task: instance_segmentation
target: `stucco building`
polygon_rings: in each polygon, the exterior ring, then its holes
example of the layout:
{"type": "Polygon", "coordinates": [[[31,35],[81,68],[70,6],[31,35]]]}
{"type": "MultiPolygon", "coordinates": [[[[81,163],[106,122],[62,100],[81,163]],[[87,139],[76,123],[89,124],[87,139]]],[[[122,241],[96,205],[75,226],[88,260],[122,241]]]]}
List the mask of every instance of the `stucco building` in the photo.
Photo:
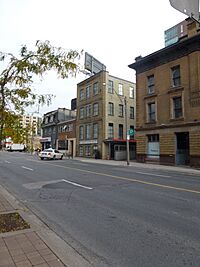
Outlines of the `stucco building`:
{"type": "Polygon", "coordinates": [[[137,160],[143,162],[150,160],[156,160],[162,164],[176,164],[196,166],[200,167],[200,36],[199,25],[190,19],[187,19],[187,35],[180,38],[178,42],[166,47],[147,56],[143,57],[138,57],[134,63],[129,65],[129,67],[136,70],[136,102],[137,116],[136,121],[137,133],[136,137],[137,141],[137,160]]]}
{"type": "MultiPolygon", "coordinates": [[[[125,159],[126,155],[125,151],[126,149],[126,132],[135,127],[135,84],[129,81],[109,75],[107,71],[103,70],[96,74],[81,82],[77,86],[77,124],[76,128],[77,148],[77,156],[88,157],[95,157],[106,159],[125,159]],[[125,114],[125,102],[127,109],[127,125],[125,122],[126,117],[125,114]],[[119,153],[116,151],[122,151],[119,153]]],[[[135,155],[135,142],[133,136],[130,141],[130,156],[132,159],[135,155]]]]}

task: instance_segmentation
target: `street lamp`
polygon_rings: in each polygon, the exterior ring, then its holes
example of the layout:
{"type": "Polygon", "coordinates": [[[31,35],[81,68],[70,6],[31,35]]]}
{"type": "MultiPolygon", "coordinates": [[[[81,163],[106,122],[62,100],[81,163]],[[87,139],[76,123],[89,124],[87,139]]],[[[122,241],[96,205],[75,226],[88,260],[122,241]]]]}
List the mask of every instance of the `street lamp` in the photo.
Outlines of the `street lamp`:
{"type": "Polygon", "coordinates": [[[130,158],[129,147],[129,143],[130,135],[128,129],[128,121],[127,106],[127,100],[125,95],[124,99],[124,103],[125,117],[125,124],[126,140],[126,150],[127,154],[126,152],[127,156],[126,154],[127,158],[127,165],[131,164],[130,163],[130,158]]]}

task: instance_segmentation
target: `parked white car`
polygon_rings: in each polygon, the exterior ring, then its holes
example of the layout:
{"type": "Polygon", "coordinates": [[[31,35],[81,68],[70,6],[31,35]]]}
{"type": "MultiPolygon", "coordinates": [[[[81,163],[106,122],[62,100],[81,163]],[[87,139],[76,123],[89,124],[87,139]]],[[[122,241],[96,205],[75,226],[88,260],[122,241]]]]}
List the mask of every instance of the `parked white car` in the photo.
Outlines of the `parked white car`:
{"type": "Polygon", "coordinates": [[[39,156],[41,160],[48,159],[58,159],[62,160],[63,158],[63,153],[62,153],[55,149],[49,148],[50,149],[46,149],[40,152],[39,155],[39,156]]]}

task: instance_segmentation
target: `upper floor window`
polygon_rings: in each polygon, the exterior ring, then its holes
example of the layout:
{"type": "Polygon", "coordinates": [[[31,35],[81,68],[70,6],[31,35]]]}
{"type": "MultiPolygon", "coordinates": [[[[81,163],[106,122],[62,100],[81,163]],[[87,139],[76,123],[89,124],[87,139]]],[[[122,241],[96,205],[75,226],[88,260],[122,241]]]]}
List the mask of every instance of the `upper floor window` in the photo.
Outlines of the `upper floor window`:
{"type": "Polygon", "coordinates": [[[134,98],[134,88],[133,87],[129,87],[129,96],[130,98],[134,98]]]}
{"type": "Polygon", "coordinates": [[[114,134],[113,123],[109,123],[108,126],[108,138],[113,138],[114,136],[114,134]]]}
{"type": "Polygon", "coordinates": [[[172,68],[171,67],[172,79],[172,86],[175,87],[180,86],[181,84],[181,80],[180,69],[180,65],[178,65],[176,66],[172,68]]]}
{"type": "Polygon", "coordinates": [[[151,103],[148,103],[148,122],[154,122],[155,120],[155,102],[151,103]]]}
{"type": "Polygon", "coordinates": [[[93,106],[93,116],[97,116],[99,111],[98,112],[98,107],[99,107],[98,103],[94,103],[93,106]]]}
{"type": "Polygon", "coordinates": [[[93,124],[93,138],[96,139],[98,138],[98,123],[94,123],[96,124],[93,124]]]}
{"type": "Polygon", "coordinates": [[[87,86],[86,89],[86,98],[88,99],[90,96],[90,92],[91,88],[90,90],[91,86],[87,86]]]}
{"type": "Polygon", "coordinates": [[[124,85],[120,84],[118,86],[118,93],[119,95],[123,95],[123,86],[124,85]]]}
{"type": "Polygon", "coordinates": [[[82,140],[83,140],[84,136],[84,130],[83,126],[80,126],[79,129],[79,139],[82,140]]]}
{"type": "Polygon", "coordinates": [[[123,124],[119,124],[119,130],[118,135],[119,139],[123,139],[123,124]]]}
{"type": "Polygon", "coordinates": [[[86,117],[90,117],[91,115],[91,105],[86,105],[86,117]]]}
{"type": "Polygon", "coordinates": [[[97,95],[99,91],[98,88],[98,82],[97,82],[93,84],[93,94],[96,95],[97,95]]]}
{"type": "Polygon", "coordinates": [[[108,92],[113,94],[114,90],[113,81],[109,80],[108,83],[108,92]]]}
{"type": "Polygon", "coordinates": [[[84,107],[80,108],[80,119],[84,118],[84,108],[82,108],[84,107]]]}
{"type": "Polygon", "coordinates": [[[119,117],[123,117],[123,105],[121,104],[119,104],[119,117]]]}
{"type": "Polygon", "coordinates": [[[154,75],[149,76],[147,77],[148,81],[148,94],[153,94],[155,91],[155,82],[154,75]]]}
{"type": "Polygon", "coordinates": [[[173,100],[174,114],[174,118],[179,118],[183,116],[182,107],[182,98],[180,97],[174,97],[173,100]]]}
{"type": "Polygon", "coordinates": [[[130,107],[130,118],[133,119],[134,119],[134,107],[130,107]]]}
{"type": "Polygon", "coordinates": [[[114,114],[114,104],[111,102],[109,102],[108,105],[108,115],[109,115],[113,116],[114,114]]]}
{"type": "Polygon", "coordinates": [[[85,134],[86,132],[86,139],[91,139],[91,125],[89,124],[88,123],[85,127],[85,132],[86,130],[85,134]]]}
{"type": "Polygon", "coordinates": [[[81,89],[80,92],[80,100],[83,100],[84,98],[84,89],[81,89]]]}

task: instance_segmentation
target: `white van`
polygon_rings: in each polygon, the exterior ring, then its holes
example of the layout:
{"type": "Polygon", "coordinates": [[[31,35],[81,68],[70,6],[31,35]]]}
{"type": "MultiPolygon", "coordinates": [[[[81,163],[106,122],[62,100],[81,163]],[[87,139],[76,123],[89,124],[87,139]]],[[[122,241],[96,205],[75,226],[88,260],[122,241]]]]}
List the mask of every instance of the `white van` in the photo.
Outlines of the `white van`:
{"type": "Polygon", "coordinates": [[[23,144],[14,144],[10,145],[7,149],[7,151],[13,152],[11,151],[17,151],[21,152],[25,150],[25,145],[23,144]]]}

